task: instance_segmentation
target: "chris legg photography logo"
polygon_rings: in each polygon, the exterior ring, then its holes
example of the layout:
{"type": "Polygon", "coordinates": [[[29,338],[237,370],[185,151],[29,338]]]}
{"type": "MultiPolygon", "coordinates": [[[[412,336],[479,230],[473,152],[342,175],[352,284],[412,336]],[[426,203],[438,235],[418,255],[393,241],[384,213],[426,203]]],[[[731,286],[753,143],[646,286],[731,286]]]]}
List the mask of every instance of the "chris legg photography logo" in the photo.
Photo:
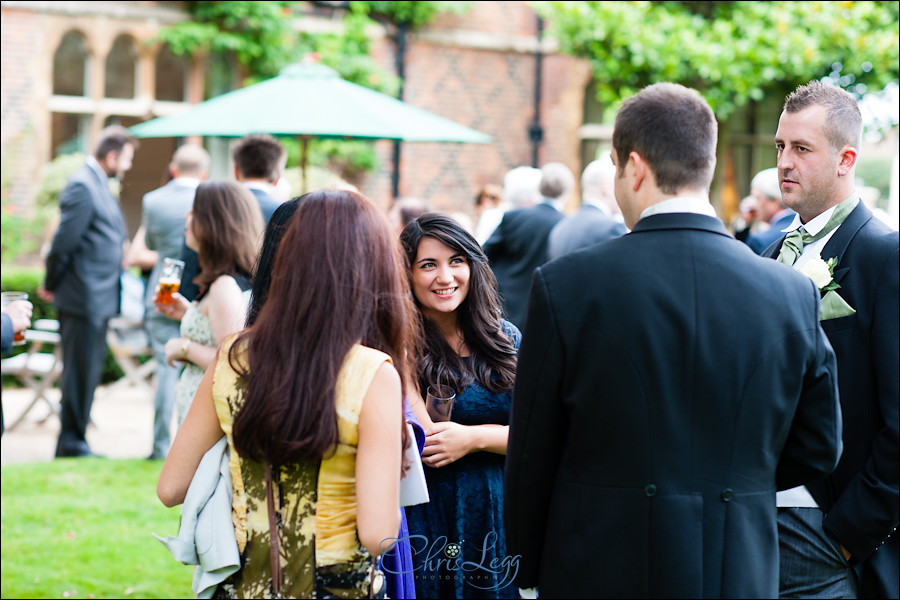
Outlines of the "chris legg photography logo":
{"type": "MultiPolygon", "coordinates": [[[[439,579],[443,580],[458,579],[475,588],[486,590],[495,590],[503,588],[512,583],[518,572],[520,555],[488,558],[496,547],[498,535],[491,530],[485,537],[480,546],[467,544],[465,540],[450,541],[446,536],[441,536],[429,543],[427,536],[411,535],[406,538],[390,538],[383,541],[382,546],[388,544],[383,553],[389,552],[400,541],[409,540],[415,565],[412,572],[416,573],[416,578],[439,579]],[[464,545],[468,550],[465,556],[479,560],[464,560],[464,545]]],[[[382,565],[381,569],[385,572],[396,574],[405,573],[410,571],[393,571],[382,565]]]]}

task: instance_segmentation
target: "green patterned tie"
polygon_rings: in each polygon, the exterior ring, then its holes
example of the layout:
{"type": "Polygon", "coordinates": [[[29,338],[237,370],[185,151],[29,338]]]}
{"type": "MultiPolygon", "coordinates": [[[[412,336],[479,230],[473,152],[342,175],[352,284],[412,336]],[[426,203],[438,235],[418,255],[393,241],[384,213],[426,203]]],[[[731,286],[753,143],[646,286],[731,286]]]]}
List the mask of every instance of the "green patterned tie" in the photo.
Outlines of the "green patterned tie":
{"type": "Polygon", "coordinates": [[[803,247],[822,238],[838,227],[857,206],[859,199],[854,196],[837,205],[831,217],[822,230],[814,236],[810,234],[802,227],[790,232],[785,238],[776,260],[789,266],[793,265],[802,252],[803,247]]]}

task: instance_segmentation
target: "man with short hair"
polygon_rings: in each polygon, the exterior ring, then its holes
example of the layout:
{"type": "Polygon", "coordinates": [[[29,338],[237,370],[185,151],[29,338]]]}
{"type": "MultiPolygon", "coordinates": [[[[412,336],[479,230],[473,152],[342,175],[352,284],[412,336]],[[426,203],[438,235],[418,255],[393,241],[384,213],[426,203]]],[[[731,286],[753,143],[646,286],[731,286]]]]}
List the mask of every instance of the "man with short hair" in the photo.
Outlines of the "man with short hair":
{"type": "Polygon", "coordinates": [[[156,390],[154,398],[154,436],[150,459],[162,459],[166,457],[171,441],[171,426],[178,376],[181,368],[169,365],[166,360],[165,345],[168,340],[180,336],[179,322],[170,319],[156,310],[154,299],[164,259],[178,257],[184,238],[186,212],[191,210],[197,187],[207,177],[210,161],[209,154],[201,146],[186,144],[177,149],[169,166],[171,180],[163,186],[144,195],[142,203],[142,225],[135,237],[134,246],[143,245],[155,255],[145,294],[145,326],[153,349],[156,362],[156,390]]]}
{"type": "Polygon", "coordinates": [[[770,168],[761,171],[755,175],[751,181],[751,194],[757,200],[757,218],[768,225],[768,229],[750,234],[747,238],[746,243],[756,254],[761,254],[773,243],[782,237],[782,231],[792,223],[795,212],[783,205],[777,168],[770,168]]]}
{"type": "Polygon", "coordinates": [[[60,325],[63,366],[61,378],[61,428],[55,455],[61,457],[93,455],[85,437],[95,390],[99,382],[107,351],[106,336],[108,320],[119,312],[120,282],[127,231],[120,205],[109,189],[109,178],[121,178],[131,167],[137,142],[124,127],[111,126],[101,132],[93,153],[82,167],[71,176],[59,196],[61,214],[60,222],[47,257],[45,282],[38,294],[57,308],[60,325]]]}
{"type": "Polygon", "coordinates": [[[669,82],[651,85],[622,103],[614,124],[612,159],[616,167],[615,194],[631,233],[565,256],[535,270],[519,357],[505,469],[505,519],[509,556],[520,555],[516,583],[523,588],[539,586],[540,597],[673,598],[772,598],[778,591],[775,491],[815,480],[832,471],[840,454],[840,419],[835,358],[818,322],[818,292],[809,278],[760,258],[729,235],[707,198],[715,167],[717,124],[710,106],[696,91],[669,82]],[[733,342],[748,320],[755,324],[754,334],[733,342]]]}
{"type": "Polygon", "coordinates": [[[556,224],[550,234],[548,242],[548,259],[551,260],[585,247],[624,235],[627,231],[626,227],[614,218],[614,209],[618,210],[614,195],[615,168],[607,156],[588,164],[583,171],[581,181],[582,203],[578,211],[566,217],[556,224]]]}
{"type": "Polygon", "coordinates": [[[854,97],[836,86],[814,81],[798,88],[786,98],[775,137],[783,203],[797,213],[786,234],[763,253],[802,272],[822,273],[821,323],[837,356],[841,405],[844,422],[844,454],[830,477],[778,495],[778,513],[781,569],[781,598],[898,598],[899,545],[896,530],[900,508],[900,450],[898,446],[900,341],[898,322],[900,266],[898,233],[874,217],[855,191],[854,174],[862,132],[862,118],[854,97]]]}
{"type": "Polygon", "coordinates": [[[524,323],[529,285],[533,270],[547,261],[547,247],[550,231],[563,217],[562,208],[574,188],[574,178],[569,168],[562,163],[551,162],[544,165],[541,170],[541,178],[538,190],[542,199],[535,205],[508,211],[503,216],[501,222],[484,245],[484,249],[498,282],[498,287],[506,318],[520,328],[524,323]]]}

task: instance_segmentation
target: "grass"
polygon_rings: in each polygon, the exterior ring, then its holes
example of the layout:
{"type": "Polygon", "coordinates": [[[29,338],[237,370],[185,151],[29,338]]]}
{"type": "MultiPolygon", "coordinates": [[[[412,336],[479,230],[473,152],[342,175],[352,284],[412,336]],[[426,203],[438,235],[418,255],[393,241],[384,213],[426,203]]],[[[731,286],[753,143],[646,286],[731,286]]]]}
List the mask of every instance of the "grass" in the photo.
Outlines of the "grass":
{"type": "Polygon", "coordinates": [[[0,514],[0,597],[5,598],[191,598],[192,567],[176,562],[166,548],[151,536],[151,531],[164,536],[178,533],[179,508],[167,509],[156,499],[155,486],[162,462],[137,459],[122,460],[79,458],[49,462],[8,465],[2,466],[0,514]]]}

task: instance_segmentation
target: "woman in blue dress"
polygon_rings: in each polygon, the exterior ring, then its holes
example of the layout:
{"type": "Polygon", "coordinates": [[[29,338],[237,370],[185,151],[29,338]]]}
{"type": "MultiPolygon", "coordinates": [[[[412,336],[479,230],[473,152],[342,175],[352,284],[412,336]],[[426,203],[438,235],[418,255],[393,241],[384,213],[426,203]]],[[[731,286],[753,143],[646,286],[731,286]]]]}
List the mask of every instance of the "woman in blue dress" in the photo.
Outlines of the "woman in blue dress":
{"type": "Polygon", "coordinates": [[[431,502],[406,508],[418,598],[519,598],[517,588],[511,583],[516,573],[517,559],[507,556],[503,519],[503,481],[510,409],[520,335],[515,325],[501,319],[496,281],[481,247],[465,229],[450,217],[431,213],[420,216],[405,227],[401,235],[416,304],[422,318],[425,341],[417,366],[419,395],[411,394],[411,403],[428,435],[422,457],[431,502]],[[456,395],[449,421],[432,422],[422,399],[428,388],[438,384],[451,386],[456,395]]]}

